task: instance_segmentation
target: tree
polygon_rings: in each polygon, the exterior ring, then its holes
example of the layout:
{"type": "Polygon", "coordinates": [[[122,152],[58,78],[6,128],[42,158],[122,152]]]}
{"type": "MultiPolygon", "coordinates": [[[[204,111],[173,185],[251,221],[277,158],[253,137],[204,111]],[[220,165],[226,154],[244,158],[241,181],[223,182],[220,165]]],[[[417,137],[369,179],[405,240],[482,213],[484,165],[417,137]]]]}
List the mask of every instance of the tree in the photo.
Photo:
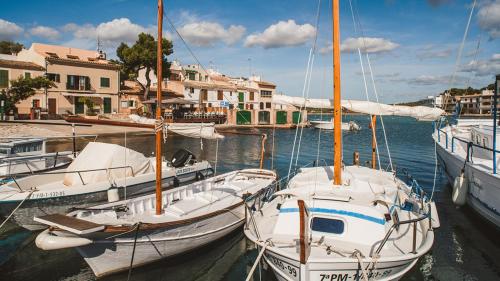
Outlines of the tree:
{"type": "MultiPolygon", "coordinates": [[[[140,84],[144,94],[143,95],[144,99],[147,100],[151,84],[150,75],[151,70],[153,70],[156,76],[157,72],[156,55],[157,57],[157,41],[152,35],[144,33],[138,34],[138,40],[131,47],[124,43],[120,44],[116,51],[122,67],[123,76],[129,79],[134,80],[140,84]],[[145,74],[146,84],[144,85],[138,81],[139,71],[145,69],[145,74]]],[[[163,38],[162,43],[162,65],[164,70],[162,73],[163,78],[168,77],[170,64],[167,60],[167,56],[173,53],[173,46],[171,41],[163,38]]],[[[163,80],[158,77],[158,81],[163,80]]]]}
{"type": "Polygon", "coordinates": [[[5,108],[6,112],[8,112],[15,109],[15,105],[19,102],[28,98],[34,95],[38,89],[46,88],[48,89],[56,86],[54,82],[49,80],[43,76],[37,76],[39,77],[32,78],[20,77],[16,80],[10,80],[11,87],[4,90],[0,94],[5,101],[5,108]]]}
{"type": "Polygon", "coordinates": [[[24,46],[21,44],[16,42],[8,41],[0,41],[0,54],[16,54],[20,52],[24,46]]]}

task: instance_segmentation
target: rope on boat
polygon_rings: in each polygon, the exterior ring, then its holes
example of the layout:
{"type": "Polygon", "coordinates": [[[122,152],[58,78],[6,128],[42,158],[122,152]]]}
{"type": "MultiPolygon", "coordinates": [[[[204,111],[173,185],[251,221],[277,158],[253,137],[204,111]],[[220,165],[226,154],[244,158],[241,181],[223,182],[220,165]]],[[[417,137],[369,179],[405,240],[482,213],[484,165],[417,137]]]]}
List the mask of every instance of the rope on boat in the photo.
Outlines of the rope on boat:
{"type": "Polygon", "coordinates": [[[270,243],[269,239],[268,241],[265,242],[254,263],[250,271],[245,280],[246,281],[250,281],[256,268],[259,263],[260,265],[260,261],[267,247],[270,243]]]}
{"type": "Polygon", "coordinates": [[[364,281],[369,281],[368,276],[368,275],[364,266],[364,264],[362,260],[362,256],[360,251],[356,249],[355,250],[352,255],[357,258],[359,264],[362,271],[362,276],[364,281]]]}
{"type": "Polygon", "coordinates": [[[34,191],[35,193],[36,189],[32,189],[29,193],[14,209],[0,225],[0,230],[7,222],[26,200],[30,198],[34,191]]]}
{"type": "Polygon", "coordinates": [[[127,281],[129,281],[131,276],[133,265],[134,258],[135,254],[136,245],[138,234],[140,227],[141,222],[138,222],[135,229],[135,234],[133,248],[130,264],[129,268],[128,273],[127,281]]]}
{"type": "Polygon", "coordinates": [[[166,126],[164,118],[161,115],[160,119],[156,119],[155,122],[155,129],[154,127],[155,133],[156,133],[160,131],[163,131],[163,139],[164,143],[166,143],[167,137],[167,131],[168,131],[166,126]]]}

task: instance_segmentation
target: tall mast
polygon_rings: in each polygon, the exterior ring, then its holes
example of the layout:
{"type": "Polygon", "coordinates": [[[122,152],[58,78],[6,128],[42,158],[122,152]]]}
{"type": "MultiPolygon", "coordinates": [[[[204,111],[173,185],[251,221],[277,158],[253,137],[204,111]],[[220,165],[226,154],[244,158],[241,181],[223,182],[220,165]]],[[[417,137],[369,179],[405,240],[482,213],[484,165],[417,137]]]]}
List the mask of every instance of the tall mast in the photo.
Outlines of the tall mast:
{"type": "Polygon", "coordinates": [[[162,31],[163,9],[163,0],[158,0],[158,19],[157,17],[158,24],[157,47],[157,85],[156,108],[156,119],[157,123],[156,130],[156,187],[156,215],[160,215],[162,212],[162,145],[163,123],[160,128],[159,125],[161,122],[161,110],[162,88],[161,90],[162,82],[162,63],[163,59],[162,48],[162,31]]]}
{"type": "Polygon", "coordinates": [[[341,124],[342,118],[341,114],[340,69],[340,37],[339,14],[339,0],[333,0],[332,10],[333,36],[333,83],[334,93],[333,97],[334,107],[333,115],[334,129],[334,185],[341,185],[342,181],[341,167],[342,165],[342,141],[341,124]]]}

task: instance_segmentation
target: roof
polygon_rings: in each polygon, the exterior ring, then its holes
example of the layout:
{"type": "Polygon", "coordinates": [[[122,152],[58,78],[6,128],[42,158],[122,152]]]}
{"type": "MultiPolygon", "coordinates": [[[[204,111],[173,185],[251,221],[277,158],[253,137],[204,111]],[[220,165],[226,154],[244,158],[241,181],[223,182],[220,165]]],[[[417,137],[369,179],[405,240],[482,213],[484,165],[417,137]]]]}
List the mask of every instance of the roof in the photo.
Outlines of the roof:
{"type": "Polygon", "coordinates": [[[32,70],[37,71],[41,71],[45,70],[45,68],[34,63],[30,62],[23,61],[11,60],[0,59],[0,67],[18,69],[32,70]]]}
{"type": "Polygon", "coordinates": [[[37,43],[33,43],[30,49],[46,58],[62,60],[79,61],[84,62],[88,62],[100,64],[107,64],[111,63],[108,60],[99,58],[100,56],[98,51],[87,50],[70,47],[56,45],[52,45],[37,43]]]}
{"type": "Polygon", "coordinates": [[[255,82],[260,86],[276,87],[277,86],[273,83],[264,81],[253,81],[255,82]]]}
{"type": "Polygon", "coordinates": [[[184,86],[187,87],[197,88],[201,89],[220,90],[237,90],[237,87],[233,84],[227,82],[219,81],[215,81],[207,82],[188,80],[186,80],[182,82],[184,82],[184,86]]]}

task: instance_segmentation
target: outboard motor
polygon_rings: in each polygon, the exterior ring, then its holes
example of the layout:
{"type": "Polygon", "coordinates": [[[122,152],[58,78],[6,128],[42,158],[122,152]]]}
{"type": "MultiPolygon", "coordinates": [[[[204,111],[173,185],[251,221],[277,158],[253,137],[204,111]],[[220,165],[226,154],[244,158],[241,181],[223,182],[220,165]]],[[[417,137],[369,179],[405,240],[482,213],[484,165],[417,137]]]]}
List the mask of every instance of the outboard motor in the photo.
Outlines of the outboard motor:
{"type": "Polygon", "coordinates": [[[170,161],[172,166],[176,168],[184,166],[188,164],[192,164],[196,158],[194,154],[191,152],[185,149],[178,149],[180,150],[176,151],[172,157],[171,161],[170,161]]]}

